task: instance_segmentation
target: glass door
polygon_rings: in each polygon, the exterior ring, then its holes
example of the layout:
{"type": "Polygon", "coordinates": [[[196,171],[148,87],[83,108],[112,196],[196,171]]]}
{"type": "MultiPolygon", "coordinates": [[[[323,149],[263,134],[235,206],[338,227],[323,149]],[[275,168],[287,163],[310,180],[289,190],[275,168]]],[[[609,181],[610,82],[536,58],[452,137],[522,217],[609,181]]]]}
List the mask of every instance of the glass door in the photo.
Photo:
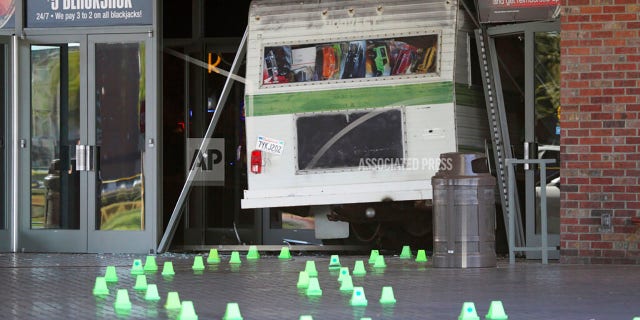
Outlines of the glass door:
{"type": "Polygon", "coordinates": [[[82,125],[87,116],[86,103],[86,69],[86,57],[81,54],[81,49],[86,46],[84,40],[78,37],[59,37],[61,38],[34,39],[21,45],[19,55],[21,82],[21,104],[28,107],[20,109],[20,159],[19,163],[21,192],[19,248],[24,251],[52,252],[87,252],[86,231],[86,215],[81,214],[81,208],[86,207],[86,199],[80,196],[81,190],[87,190],[77,169],[76,145],[84,143],[82,139],[86,132],[82,125]]]}
{"type": "MultiPolygon", "coordinates": [[[[507,117],[509,135],[512,145],[513,157],[517,159],[556,159],[555,163],[547,166],[547,181],[540,181],[538,165],[518,166],[516,170],[517,190],[519,191],[520,203],[525,205],[520,212],[526,212],[525,231],[527,247],[541,247],[540,190],[545,187],[547,197],[548,237],[548,246],[559,246],[560,214],[559,170],[560,132],[559,122],[560,94],[560,40],[559,25],[552,23],[525,23],[490,29],[493,37],[494,50],[497,54],[497,62],[499,67],[503,101],[507,117]]],[[[530,251],[525,253],[529,259],[541,259],[540,251],[530,251]]],[[[549,259],[559,259],[559,251],[549,251],[549,259]]]]}
{"type": "Polygon", "coordinates": [[[149,101],[152,79],[150,62],[152,54],[150,36],[144,35],[91,36],[88,40],[88,98],[88,145],[90,157],[88,163],[95,168],[87,168],[88,190],[93,191],[88,194],[88,252],[148,252],[155,249],[156,220],[154,206],[146,203],[155,203],[156,189],[148,186],[155,186],[155,175],[145,173],[157,171],[154,165],[155,136],[146,132],[155,133],[155,122],[151,121],[153,112],[147,112],[147,105],[154,105],[149,101]]]}
{"type": "Polygon", "coordinates": [[[150,56],[147,52],[149,37],[121,35],[109,37],[80,35],[80,36],[32,37],[20,47],[21,75],[30,75],[23,78],[21,88],[22,100],[30,106],[22,109],[23,135],[30,137],[22,145],[21,177],[29,177],[20,184],[25,188],[19,239],[20,246],[24,251],[69,252],[147,252],[155,246],[152,234],[155,219],[147,216],[145,209],[145,161],[151,161],[145,155],[145,125],[148,79],[146,64],[150,56]]]}

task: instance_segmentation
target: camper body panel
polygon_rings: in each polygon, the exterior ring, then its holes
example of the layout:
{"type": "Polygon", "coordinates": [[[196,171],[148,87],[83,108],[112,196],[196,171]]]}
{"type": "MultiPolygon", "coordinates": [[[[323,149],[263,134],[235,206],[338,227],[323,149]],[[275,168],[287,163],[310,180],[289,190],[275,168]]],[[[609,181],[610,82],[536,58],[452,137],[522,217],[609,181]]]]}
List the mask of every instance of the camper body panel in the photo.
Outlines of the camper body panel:
{"type": "Polygon", "coordinates": [[[261,149],[260,173],[248,172],[248,186],[241,204],[245,208],[315,205],[414,200],[427,200],[432,198],[430,179],[439,169],[439,154],[458,150],[458,131],[465,132],[470,144],[480,148],[475,130],[477,120],[482,120],[473,107],[455,111],[455,76],[466,71],[455,71],[459,7],[456,1],[326,1],[309,4],[298,1],[253,1],[250,11],[246,82],[246,112],[247,158],[251,159],[252,151],[261,149]],[[360,76],[346,77],[345,61],[351,61],[350,53],[366,50],[367,68],[360,76]],[[276,152],[264,148],[264,140],[283,147],[276,152]],[[339,67],[319,68],[337,60],[343,60],[339,67]],[[432,43],[435,52],[432,64],[427,53],[432,43]],[[410,66],[404,62],[408,53],[412,54],[410,66]],[[328,56],[322,49],[332,47],[328,56]],[[342,73],[331,75],[331,70],[342,73]],[[466,124],[464,117],[472,120],[466,124]]]}

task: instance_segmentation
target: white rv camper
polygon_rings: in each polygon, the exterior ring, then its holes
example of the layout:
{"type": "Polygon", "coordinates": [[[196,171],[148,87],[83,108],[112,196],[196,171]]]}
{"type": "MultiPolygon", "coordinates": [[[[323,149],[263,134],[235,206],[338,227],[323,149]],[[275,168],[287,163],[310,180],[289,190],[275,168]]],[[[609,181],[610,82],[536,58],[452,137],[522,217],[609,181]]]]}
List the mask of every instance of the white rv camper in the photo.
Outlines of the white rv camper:
{"type": "Polygon", "coordinates": [[[343,1],[257,0],[252,2],[249,15],[245,93],[248,172],[248,187],[242,200],[242,208],[294,207],[301,215],[316,214],[316,237],[320,239],[349,237],[348,222],[363,227],[369,225],[379,233],[381,224],[400,228],[412,236],[425,236],[431,229],[430,202],[432,198],[431,178],[444,163],[440,163],[439,154],[460,151],[484,151],[485,139],[489,132],[481,85],[472,74],[472,61],[477,60],[471,26],[456,0],[359,0],[343,1]]]}

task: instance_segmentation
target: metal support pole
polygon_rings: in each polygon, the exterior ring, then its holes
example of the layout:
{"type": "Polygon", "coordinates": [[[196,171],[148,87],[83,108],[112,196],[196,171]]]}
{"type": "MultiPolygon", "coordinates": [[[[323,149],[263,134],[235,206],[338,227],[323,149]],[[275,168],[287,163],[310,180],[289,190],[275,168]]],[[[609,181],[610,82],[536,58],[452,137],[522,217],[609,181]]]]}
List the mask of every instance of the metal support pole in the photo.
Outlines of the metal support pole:
{"type": "Polygon", "coordinates": [[[548,264],[548,240],[547,217],[547,210],[546,187],[546,162],[541,162],[539,166],[540,170],[540,196],[541,220],[542,236],[541,240],[542,252],[542,264],[548,264]]]}
{"type": "MultiPolygon", "coordinates": [[[[218,121],[224,108],[227,99],[234,80],[231,75],[237,74],[240,65],[245,56],[246,50],[246,43],[248,32],[248,27],[244,33],[237,52],[230,70],[230,74],[226,80],[211,121],[200,145],[199,149],[202,154],[206,151],[206,139],[212,136],[218,121]]],[[[177,223],[181,217],[183,210],[183,206],[186,200],[196,174],[199,167],[194,163],[191,168],[171,216],[166,230],[156,251],[159,253],[165,252],[176,231],[177,223]]]]}
{"type": "Polygon", "coordinates": [[[19,77],[19,46],[18,35],[13,35],[12,40],[12,109],[11,113],[12,127],[11,147],[12,161],[11,165],[12,169],[11,178],[11,183],[12,187],[11,194],[12,199],[11,204],[11,252],[19,252],[19,239],[18,235],[19,231],[19,186],[20,188],[19,179],[19,154],[21,145],[19,135],[19,77]]]}
{"type": "MultiPolygon", "coordinates": [[[[514,251],[515,245],[515,205],[510,205],[508,209],[508,235],[509,257],[509,263],[511,264],[515,263],[515,255],[514,251]]],[[[515,203],[514,199],[514,195],[515,183],[516,183],[514,166],[511,161],[511,159],[507,159],[506,162],[508,168],[508,172],[507,176],[508,180],[508,197],[510,204],[515,203]]]]}

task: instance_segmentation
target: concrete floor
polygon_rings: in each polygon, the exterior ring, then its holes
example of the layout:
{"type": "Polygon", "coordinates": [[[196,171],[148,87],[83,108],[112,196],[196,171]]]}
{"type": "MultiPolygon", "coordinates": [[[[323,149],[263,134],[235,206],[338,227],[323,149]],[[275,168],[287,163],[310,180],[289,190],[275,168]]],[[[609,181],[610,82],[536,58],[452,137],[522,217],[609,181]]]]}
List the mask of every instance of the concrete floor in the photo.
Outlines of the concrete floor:
{"type": "Polygon", "coordinates": [[[640,315],[640,265],[562,265],[555,263],[543,265],[538,262],[518,261],[514,266],[501,259],[495,268],[448,269],[434,268],[431,264],[399,259],[397,255],[385,255],[387,267],[376,273],[367,262],[368,256],[340,256],[341,265],[352,269],[356,260],[365,260],[368,272],[365,277],[353,277],[354,285],[363,287],[368,303],[367,307],[353,307],[348,303],[351,295],[339,292],[338,272],[328,270],[329,256],[305,253],[287,261],[280,261],[275,254],[263,254],[258,261],[246,261],[246,252],[240,252],[242,264],[238,266],[229,265],[229,252],[221,253],[222,262],[217,265],[208,265],[204,272],[196,273],[191,268],[195,254],[163,254],[156,257],[160,270],[165,261],[172,261],[177,274],[171,279],[164,279],[159,272],[147,274],[147,282],[157,284],[161,300],[155,303],[145,301],[143,293],[134,291],[135,278],[130,271],[134,259],[145,261],[145,255],[77,254],[0,254],[0,319],[17,319],[176,319],[177,313],[165,311],[164,306],[168,291],[177,291],[182,301],[192,301],[199,319],[222,319],[228,302],[237,302],[244,319],[299,319],[301,315],[312,315],[314,319],[359,319],[364,316],[376,319],[457,319],[464,302],[474,302],[479,316],[483,320],[492,300],[501,300],[509,319],[628,320],[640,315]],[[296,288],[299,273],[309,260],[315,260],[322,296],[310,298],[296,288]],[[119,282],[109,286],[110,295],[103,298],[93,297],[92,292],[96,276],[104,276],[106,266],[116,266],[119,282]],[[127,289],[133,306],[128,315],[117,315],[113,309],[117,289],[127,289]],[[382,286],[392,286],[397,303],[390,307],[383,307],[379,302],[382,286]]]}

